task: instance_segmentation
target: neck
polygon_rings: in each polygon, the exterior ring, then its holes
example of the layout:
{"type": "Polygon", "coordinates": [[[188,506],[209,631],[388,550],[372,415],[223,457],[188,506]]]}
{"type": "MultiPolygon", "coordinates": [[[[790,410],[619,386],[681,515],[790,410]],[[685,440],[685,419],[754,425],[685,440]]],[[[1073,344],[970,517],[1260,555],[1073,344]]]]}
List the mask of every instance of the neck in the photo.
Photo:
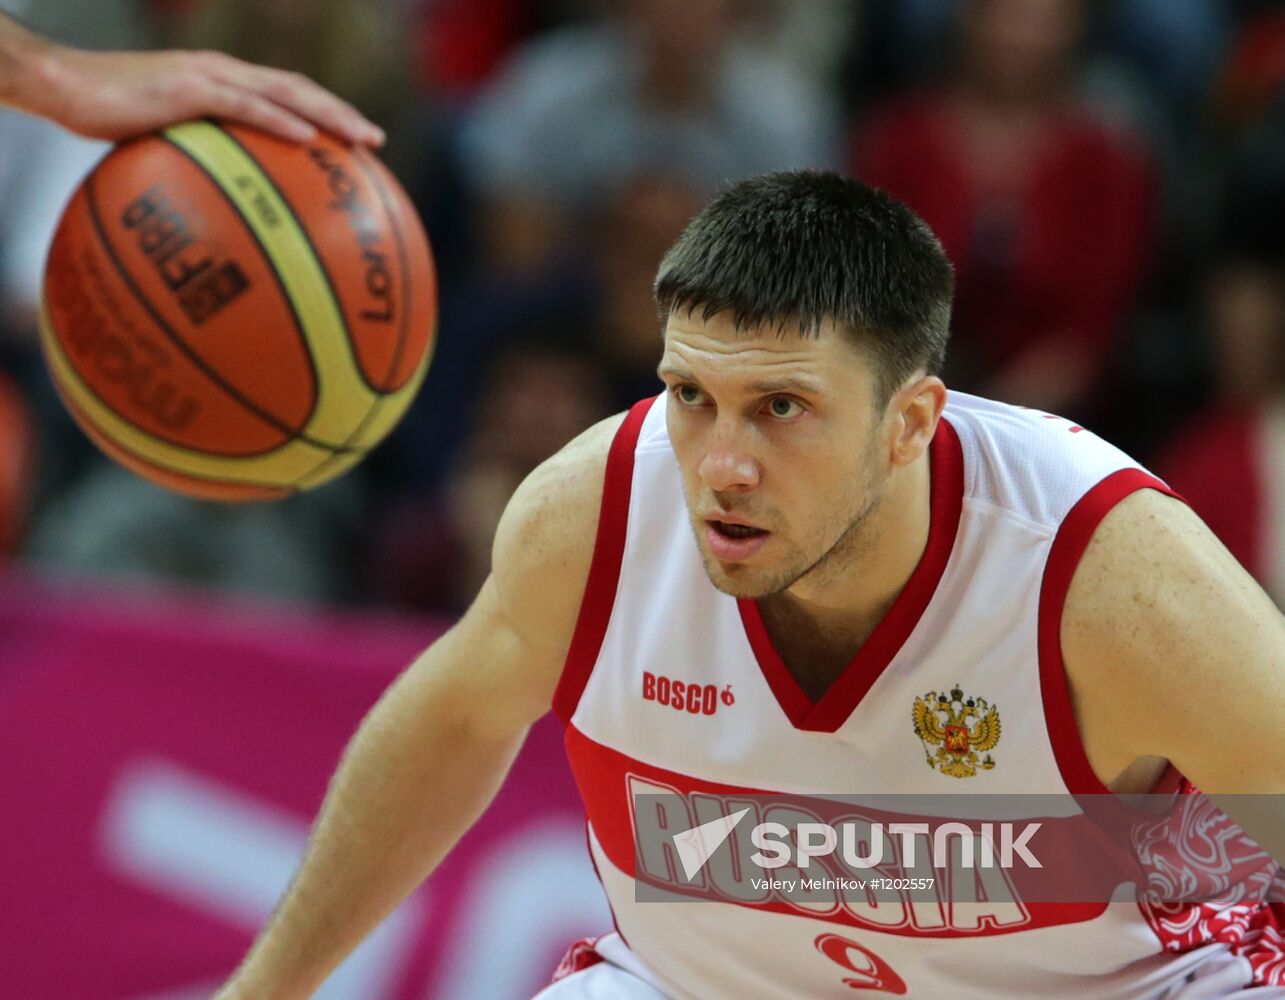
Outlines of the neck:
{"type": "Polygon", "coordinates": [[[866,640],[891,607],[915,571],[927,545],[931,522],[929,455],[927,451],[911,465],[896,471],[887,483],[881,497],[843,552],[838,552],[784,592],[759,602],[764,614],[779,621],[793,621],[855,648],[866,640]]]}

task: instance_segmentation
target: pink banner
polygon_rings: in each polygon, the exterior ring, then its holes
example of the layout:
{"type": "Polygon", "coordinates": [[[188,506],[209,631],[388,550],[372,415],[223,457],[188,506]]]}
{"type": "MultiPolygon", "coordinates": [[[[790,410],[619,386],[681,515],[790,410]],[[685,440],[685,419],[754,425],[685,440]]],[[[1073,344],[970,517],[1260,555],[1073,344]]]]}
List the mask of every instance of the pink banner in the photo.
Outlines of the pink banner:
{"type": "MultiPolygon", "coordinates": [[[[352,614],[311,616],[293,607],[268,611],[203,599],[125,598],[12,578],[0,582],[0,800],[4,803],[0,855],[4,860],[0,995],[28,1000],[196,1000],[207,997],[244,953],[298,863],[311,822],[344,744],[381,691],[441,627],[352,614]]],[[[528,997],[546,983],[563,949],[574,938],[611,928],[606,904],[587,857],[579,802],[564,761],[560,727],[548,717],[536,727],[495,804],[436,874],[363,945],[316,996],[324,1000],[501,1000],[528,997]]]]}

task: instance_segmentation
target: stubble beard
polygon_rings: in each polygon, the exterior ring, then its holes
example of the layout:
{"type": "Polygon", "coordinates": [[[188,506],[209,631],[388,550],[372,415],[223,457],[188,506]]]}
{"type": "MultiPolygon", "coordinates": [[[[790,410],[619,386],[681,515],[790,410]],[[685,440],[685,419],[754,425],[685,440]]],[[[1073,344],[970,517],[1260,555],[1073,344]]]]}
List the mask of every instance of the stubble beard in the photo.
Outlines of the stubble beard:
{"type": "Polygon", "coordinates": [[[704,548],[702,536],[705,522],[691,521],[704,568],[713,586],[721,592],[738,599],[761,600],[787,591],[806,578],[817,581],[826,581],[839,576],[861,561],[871,547],[870,529],[872,517],[883,501],[883,486],[868,480],[862,489],[863,503],[849,518],[844,528],[830,546],[809,562],[805,554],[795,547],[781,558],[782,565],[757,570],[739,566],[730,572],[704,548]]]}

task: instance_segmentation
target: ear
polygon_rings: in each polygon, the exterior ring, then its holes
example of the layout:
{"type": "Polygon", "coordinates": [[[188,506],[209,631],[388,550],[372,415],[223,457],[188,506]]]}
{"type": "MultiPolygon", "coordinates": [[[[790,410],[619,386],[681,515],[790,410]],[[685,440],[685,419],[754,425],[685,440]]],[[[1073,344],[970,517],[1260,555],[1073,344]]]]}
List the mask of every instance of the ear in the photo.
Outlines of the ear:
{"type": "Polygon", "coordinates": [[[890,461],[895,466],[908,466],[924,453],[933,437],[946,402],[947,390],[941,379],[935,376],[923,375],[899,390],[889,402],[888,417],[890,421],[890,461]]]}

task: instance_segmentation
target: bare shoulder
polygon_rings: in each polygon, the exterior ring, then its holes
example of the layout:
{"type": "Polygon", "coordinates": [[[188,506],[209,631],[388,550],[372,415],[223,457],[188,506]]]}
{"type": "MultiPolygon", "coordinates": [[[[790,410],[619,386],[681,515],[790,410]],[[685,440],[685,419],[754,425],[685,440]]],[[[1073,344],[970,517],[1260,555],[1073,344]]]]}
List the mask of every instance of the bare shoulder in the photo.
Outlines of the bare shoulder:
{"type": "Polygon", "coordinates": [[[507,619],[526,642],[554,651],[565,651],[571,639],[592,560],[608,454],[625,414],[618,414],[591,427],[534,470],[513,495],[498,526],[492,552],[492,573],[500,604],[507,619]]]}
{"type": "Polygon", "coordinates": [[[1103,518],[1084,553],[1068,593],[1063,620],[1064,641],[1069,637],[1161,650],[1168,647],[1177,636],[1192,638],[1203,633],[1218,634],[1232,621],[1248,626],[1251,633],[1271,626],[1274,609],[1266,595],[1185,502],[1145,488],[1127,496],[1103,518]]]}
{"type": "Polygon", "coordinates": [[[1276,695],[1285,681],[1285,621],[1271,600],[1186,504],[1153,490],[1141,490],[1127,497],[1105,516],[1091,540],[1074,575],[1064,609],[1061,638],[1068,677],[1079,696],[1076,703],[1087,745],[1091,731],[1110,734],[1128,754],[1168,757],[1197,783],[1225,785],[1246,779],[1247,759],[1226,754],[1226,732],[1260,731],[1285,719],[1285,700],[1276,695]]]}

